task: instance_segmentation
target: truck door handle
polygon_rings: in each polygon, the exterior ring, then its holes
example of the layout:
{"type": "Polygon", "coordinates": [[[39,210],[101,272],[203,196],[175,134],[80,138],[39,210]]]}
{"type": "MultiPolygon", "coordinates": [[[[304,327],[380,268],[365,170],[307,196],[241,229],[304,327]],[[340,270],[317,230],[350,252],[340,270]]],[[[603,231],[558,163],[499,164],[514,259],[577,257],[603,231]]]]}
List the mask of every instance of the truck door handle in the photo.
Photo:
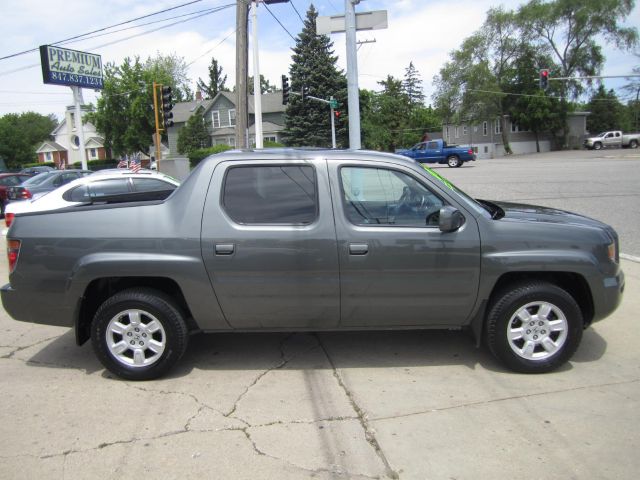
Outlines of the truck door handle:
{"type": "Polygon", "coordinates": [[[360,243],[353,243],[349,244],[349,254],[352,255],[366,255],[368,252],[368,244],[360,243]]]}
{"type": "Polygon", "coordinates": [[[234,244],[216,244],[215,247],[215,254],[218,255],[231,255],[233,254],[235,249],[234,244]]]}

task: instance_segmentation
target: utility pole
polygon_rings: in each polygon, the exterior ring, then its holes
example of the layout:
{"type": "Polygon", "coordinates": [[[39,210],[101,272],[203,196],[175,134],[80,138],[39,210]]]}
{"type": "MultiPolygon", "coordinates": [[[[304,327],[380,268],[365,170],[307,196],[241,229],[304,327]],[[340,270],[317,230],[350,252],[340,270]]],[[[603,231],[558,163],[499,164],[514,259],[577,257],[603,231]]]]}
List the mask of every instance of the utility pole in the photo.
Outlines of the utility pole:
{"type": "Polygon", "coordinates": [[[236,17],[236,24],[237,28],[236,33],[236,116],[235,139],[237,148],[248,148],[248,143],[247,139],[248,117],[247,82],[248,58],[248,53],[247,48],[248,44],[247,35],[248,11],[248,3],[244,0],[237,0],[236,17]]]}
{"type": "Polygon", "coordinates": [[[263,148],[262,119],[261,92],[261,88],[259,62],[258,33],[258,16],[257,12],[258,8],[258,0],[254,0],[252,3],[252,36],[253,58],[254,95],[254,117],[255,139],[255,146],[258,150],[263,148]]]}
{"type": "Polygon", "coordinates": [[[345,0],[345,21],[346,43],[347,69],[348,100],[349,122],[349,145],[351,149],[357,150],[361,149],[361,137],[358,80],[357,57],[356,26],[355,4],[359,4],[360,0],[345,0]]]}

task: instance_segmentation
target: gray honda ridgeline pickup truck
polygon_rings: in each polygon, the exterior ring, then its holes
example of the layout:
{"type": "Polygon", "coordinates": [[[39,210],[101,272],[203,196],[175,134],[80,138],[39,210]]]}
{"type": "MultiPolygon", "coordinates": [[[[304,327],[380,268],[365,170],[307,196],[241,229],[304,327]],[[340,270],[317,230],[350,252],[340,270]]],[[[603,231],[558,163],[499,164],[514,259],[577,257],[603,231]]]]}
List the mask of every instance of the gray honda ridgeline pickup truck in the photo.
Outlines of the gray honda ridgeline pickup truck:
{"type": "Polygon", "coordinates": [[[18,215],[7,234],[10,282],[0,290],[5,310],[16,320],[75,328],[78,345],[91,339],[96,355],[108,370],[125,379],[140,380],[156,378],[169,370],[185,352],[190,334],[197,332],[312,331],[410,329],[469,329],[479,343],[483,338],[493,354],[509,368],[519,372],[548,372],[567,362],[578,348],[585,327],[611,314],[621,301],[625,280],[619,265],[618,235],[610,226],[583,216],[548,208],[473,199],[433,171],[406,157],[372,152],[273,149],[224,153],[206,158],[171,196],[162,201],[83,205],[56,211],[18,215]]]}

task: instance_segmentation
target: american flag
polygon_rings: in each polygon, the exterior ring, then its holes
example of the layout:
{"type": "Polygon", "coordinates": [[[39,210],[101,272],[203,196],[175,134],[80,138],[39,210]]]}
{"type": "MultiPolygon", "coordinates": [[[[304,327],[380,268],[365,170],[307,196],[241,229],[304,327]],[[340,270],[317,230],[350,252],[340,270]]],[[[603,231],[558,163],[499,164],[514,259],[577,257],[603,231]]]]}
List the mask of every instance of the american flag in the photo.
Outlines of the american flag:
{"type": "Polygon", "coordinates": [[[127,158],[123,157],[122,156],[117,166],[117,168],[128,168],[128,162],[127,158]]]}
{"type": "Polygon", "coordinates": [[[141,167],[140,155],[136,154],[133,158],[130,164],[130,168],[133,173],[138,173],[141,167]]]}

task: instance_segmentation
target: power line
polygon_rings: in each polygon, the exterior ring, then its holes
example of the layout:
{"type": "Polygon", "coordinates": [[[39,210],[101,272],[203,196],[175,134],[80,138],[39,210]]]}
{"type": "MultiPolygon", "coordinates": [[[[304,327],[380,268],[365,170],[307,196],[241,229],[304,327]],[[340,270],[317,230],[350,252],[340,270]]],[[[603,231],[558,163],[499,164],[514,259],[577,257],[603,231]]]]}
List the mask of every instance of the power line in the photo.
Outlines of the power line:
{"type": "MultiPolygon", "coordinates": [[[[51,45],[58,44],[96,33],[133,22],[139,20],[153,16],[190,5],[192,4],[201,2],[203,0],[192,0],[192,1],[185,3],[149,14],[132,19],[82,34],[71,37],[51,43],[51,45]]],[[[16,57],[31,52],[37,51],[39,47],[1,57],[0,60],[16,57]]]]}
{"type": "Polygon", "coordinates": [[[296,40],[293,36],[284,26],[280,21],[273,13],[269,8],[267,4],[265,3],[264,5],[270,14],[292,39],[292,40],[296,41],[296,40]]]}
{"type": "Polygon", "coordinates": [[[208,54],[219,46],[238,31],[236,29],[233,31],[213,47],[194,59],[185,65],[188,67],[190,66],[198,60],[208,54]]]}
{"type": "Polygon", "coordinates": [[[292,0],[290,0],[289,4],[291,5],[295,12],[298,16],[303,24],[304,24],[304,20],[303,19],[292,0]]]}
{"type": "MultiPolygon", "coordinates": [[[[123,38],[100,45],[89,48],[88,50],[95,50],[99,49],[145,35],[189,21],[218,12],[236,4],[229,4],[224,6],[215,8],[211,11],[185,19],[142,32],[123,38]]],[[[13,73],[33,68],[39,67],[40,63],[35,63],[11,70],[0,72],[0,77],[13,73]]],[[[173,18],[178,18],[184,15],[181,15],[173,18]]]]}

